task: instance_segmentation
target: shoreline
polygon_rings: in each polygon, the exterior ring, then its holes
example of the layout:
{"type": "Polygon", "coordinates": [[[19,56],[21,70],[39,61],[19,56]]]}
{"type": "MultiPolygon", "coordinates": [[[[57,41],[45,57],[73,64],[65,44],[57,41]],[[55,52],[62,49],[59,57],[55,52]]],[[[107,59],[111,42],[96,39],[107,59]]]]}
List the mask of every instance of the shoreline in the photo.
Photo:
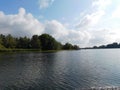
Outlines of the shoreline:
{"type": "MultiPolygon", "coordinates": [[[[34,49],[0,49],[0,53],[9,52],[13,53],[16,52],[37,52],[44,53],[55,52],[62,51],[66,51],[66,50],[61,50],[63,49],[59,50],[46,50],[34,49]]],[[[72,50],[68,50],[67,51],[71,51],[72,50]]]]}

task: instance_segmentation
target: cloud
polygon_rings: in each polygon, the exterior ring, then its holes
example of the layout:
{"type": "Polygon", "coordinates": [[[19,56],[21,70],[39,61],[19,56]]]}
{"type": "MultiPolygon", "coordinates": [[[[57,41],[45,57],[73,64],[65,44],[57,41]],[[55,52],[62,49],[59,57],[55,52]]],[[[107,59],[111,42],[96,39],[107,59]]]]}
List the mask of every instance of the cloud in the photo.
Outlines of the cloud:
{"type": "Polygon", "coordinates": [[[83,32],[76,30],[66,28],[66,26],[65,26],[61,23],[55,20],[51,20],[53,21],[47,21],[45,24],[45,28],[44,32],[46,32],[54,37],[59,41],[63,43],[69,42],[75,44],[81,45],[81,44],[85,45],[89,40],[91,36],[90,36],[88,32],[84,31],[83,32]]]}
{"type": "Polygon", "coordinates": [[[3,34],[11,34],[17,36],[26,36],[24,35],[30,36],[34,34],[41,34],[43,32],[44,28],[43,24],[38,21],[37,19],[32,16],[32,14],[28,13],[27,14],[24,8],[20,8],[18,14],[12,15],[5,15],[4,12],[0,12],[0,32],[3,34]]]}
{"type": "Polygon", "coordinates": [[[46,8],[50,6],[50,4],[51,6],[54,1],[55,0],[53,0],[40,0],[38,1],[40,9],[46,8]]]}
{"type": "Polygon", "coordinates": [[[35,18],[31,13],[26,13],[25,9],[24,8],[20,8],[18,14],[11,14],[7,15],[3,12],[1,10],[0,15],[0,33],[3,34],[11,34],[15,36],[26,36],[30,37],[35,34],[39,35],[43,33],[47,33],[51,35],[57,39],[59,41],[63,43],[69,42],[73,44],[84,45],[88,42],[91,36],[90,36],[88,32],[84,31],[81,32],[81,31],[76,30],[67,28],[65,25],[56,20],[47,21],[44,23],[42,23],[35,18]]]}
{"type": "Polygon", "coordinates": [[[79,21],[76,25],[77,28],[83,28],[81,29],[85,28],[83,29],[88,29],[92,27],[93,27],[99,23],[102,18],[106,13],[105,10],[107,6],[111,4],[111,0],[93,0],[92,3],[91,8],[92,6],[91,11],[91,13],[86,12],[86,13],[81,12],[81,16],[79,21]]]}
{"type": "Polygon", "coordinates": [[[93,32],[91,32],[91,37],[92,35],[90,42],[89,40],[89,45],[98,45],[105,44],[103,45],[115,42],[120,42],[120,36],[119,38],[120,34],[119,28],[117,28],[113,30],[111,29],[100,29],[93,32]]]}
{"type": "Polygon", "coordinates": [[[30,13],[27,13],[25,9],[24,8],[20,8],[18,13],[16,14],[12,14],[6,15],[4,12],[0,11],[0,33],[5,34],[11,34],[15,36],[28,36],[30,37],[35,34],[39,35],[43,33],[47,33],[51,35],[56,38],[56,39],[64,44],[64,43],[69,42],[73,44],[77,44],[81,46],[80,47],[90,46],[104,44],[111,43],[115,41],[120,41],[119,34],[120,36],[119,28],[112,30],[114,29],[104,29],[94,28],[94,25],[96,25],[104,14],[105,13],[101,11],[103,10],[97,10],[97,11],[90,14],[86,14],[83,19],[82,19],[79,27],[86,27],[86,29],[82,28],[76,28],[68,29],[70,28],[60,22],[56,20],[47,21],[43,23],[39,21],[30,13]],[[88,27],[92,27],[93,28],[88,28],[88,27]]]}
{"type": "MultiPolygon", "coordinates": [[[[92,7],[90,11],[82,13],[76,25],[76,28],[69,29],[69,27],[67,27],[63,24],[56,20],[53,20],[45,22],[44,27],[45,27],[44,32],[46,32],[54,36],[55,38],[63,43],[68,42],[75,44],[77,44],[81,46],[81,47],[97,45],[106,44],[116,42],[120,42],[119,34],[120,36],[119,28],[115,29],[116,28],[111,29],[101,25],[103,27],[98,27],[100,23],[103,23],[103,24],[107,25],[108,22],[109,22],[108,18],[105,18],[107,13],[107,9],[112,2],[112,0],[93,0],[91,7],[92,7]],[[108,21],[106,22],[104,22],[104,24],[103,21],[108,21]],[[106,19],[108,20],[105,20],[106,19]]],[[[119,12],[119,9],[118,10],[119,12]]]]}
{"type": "Polygon", "coordinates": [[[106,7],[112,3],[112,0],[93,0],[92,5],[92,7],[98,7],[96,8],[101,10],[102,9],[106,9],[106,7]]]}
{"type": "Polygon", "coordinates": [[[110,37],[110,30],[108,29],[98,29],[100,30],[95,30],[90,32],[92,36],[90,42],[89,40],[91,46],[92,45],[101,45],[102,42],[102,44],[106,44],[111,41],[108,41],[112,39],[110,39],[108,40],[109,36],[110,37]]]}
{"type": "Polygon", "coordinates": [[[102,11],[97,11],[90,14],[88,14],[84,15],[80,21],[78,22],[80,23],[75,26],[78,28],[83,28],[87,29],[88,28],[96,25],[104,14],[105,14],[105,12],[101,10],[102,11]]]}
{"type": "Polygon", "coordinates": [[[112,16],[114,18],[120,18],[120,6],[119,6],[113,11],[112,16]]]}
{"type": "Polygon", "coordinates": [[[53,21],[47,21],[45,24],[45,32],[49,33],[47,34],[52,34],[54,37],[59,38],[63,36],[68,35],[68,30],[66,30],[65,26],[59,22],[55,20],[51,20],[53,21]]]}
{"type": "MultiPolygon", "coordinates": [[[[111,26],[107,25],[110,21],[111,22],[109,18],[110,18],[112,17],[107,17],[106,19],[106,15],[108,14],[107,10],[112,3],[112,0],[93,0],[92,2],[91,9],[85,13],[81,12],[81,15],[79,20],[76,25],[76,29],[82,32],[87,32],[88,34],[87,38],[88,37],[90,37],[85,39],[85,37],[83,41],[84,42],[80,41],[85,44],[83,46],[85,45],[88,46],[98,45],[111,43],[116,42],[120,42],[120,38],[119,37],[120,33],[119,29],[114,28],[114,25],[112,29],[106,27],[110,26],[109,27],[111,26]],[[86,45],[84,41],[86,41],[87,39],[86,45]],[[88,12],[91,11],[90,13],[88,12]]],[[[119,7],[113,12],[112,16],[115,17],[119,18],[120,16],[120,12],[119,14],[120,9],[119,7]]]]}

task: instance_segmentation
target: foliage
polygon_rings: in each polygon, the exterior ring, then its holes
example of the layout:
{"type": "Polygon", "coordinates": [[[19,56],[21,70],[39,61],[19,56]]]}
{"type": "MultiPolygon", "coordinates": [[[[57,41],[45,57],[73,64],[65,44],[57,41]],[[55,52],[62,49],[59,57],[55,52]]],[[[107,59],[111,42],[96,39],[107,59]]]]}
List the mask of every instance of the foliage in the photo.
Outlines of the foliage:
{"type": "Polygon", "coordinates": [[[27,49],[31,47],[30,43],[30,39],[25,36],[26,37],[20,37],[19,39],[17,38],[16,40],[17,44],[16,48],[27,49]]]}
{"type": "Polygon", "coordinates": [[[0,37],[0,44],[5,47],[8,48],[15,48],[16,44],[16,41],[15,40],[10,34],[6,36],[1,34],[0,37]]]}
{"type": "Polygon", "coordinates": [[[67,44],[63,45],[63,49],[68,50],[73,50],[71,49],[78,50],[79,48],[79,46],[70,44],[71,43],[65,43],[67,44]]]}
{"type": "Polygon", "coordinates": [[[16,47],[16,43],[15,38],[14,38],[9,34],[8,36],[7,34],[5,41],[6,39],[6,43],[5,47],[8,48],[15,48],[16,47]]]}
{"type": "Polygon", "coordinates": [[[0,44],[0,49],[5,49],[5,47],[4,46],[0,44]]]}
{"type": "Polygon", "coordinates": [[[78,50],[80,49],[79,46],[75,45],[74,44],[73,49],[78,50]]]}
{"type": "Polygon", "coordinates": [[[37,35],[33,35],[30,43],[31,43],[31,48],[35,49],[39,49],[37,48],[41,49],[41,41],[39,40],[39,36],[37,35]]]}
{"type": "Polygon", "coordinates": [[[39,38],[41,42],[42,51],[43,50],[56,50],[60,49],[60,45],[62,45],[53,38],[53,37],[48,34],[41,34],[43,35],[39,36],[39,38]]]}
{"type": "Polygon", "coordinates": [[[48,34],[44,34],[37,36],[39,35],[33,35],[32,38],[29,38],[25,36],[26,37],[21,37],[17,38],[19,37],[14,37],[11,35],[10,34],[5,36],[6,35],[0,34],[0,49],[6,48],[9,49],[7,48],[12,49],[31,49],[46,50],[59,50],[63,49],[67,50],[74,49],[79,49],[79,48],[77,45],[73,45],[69,43],[67,43],[64,45],[63,45],[50,35],[48,34]]]}
{"type": "Polygon", "coordinates": [[[63,44],[63,49],[68,50],[72,49],[73,48],[72,44],[68,43],[67,42],[64,46],[63,44]]]}

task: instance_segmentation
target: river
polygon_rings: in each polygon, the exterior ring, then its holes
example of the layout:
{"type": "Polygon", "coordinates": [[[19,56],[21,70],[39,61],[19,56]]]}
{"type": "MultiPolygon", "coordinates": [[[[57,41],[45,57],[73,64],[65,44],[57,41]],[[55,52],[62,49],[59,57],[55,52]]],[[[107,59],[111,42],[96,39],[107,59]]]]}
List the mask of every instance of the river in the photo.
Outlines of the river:
{"type": "Polygon", "coordinates": [[[120,49],[105,49],[93,50],[85,49],[87,50],[67,51],[61,51],[48,53],[32,52],[28,52],[24,53],[20,52],[16,53],[0,53],[0,90],[76,90],[74,89],[79,90],[82,88],[100,87],[113,86],[119,86],[120,84],[120,49]]]}

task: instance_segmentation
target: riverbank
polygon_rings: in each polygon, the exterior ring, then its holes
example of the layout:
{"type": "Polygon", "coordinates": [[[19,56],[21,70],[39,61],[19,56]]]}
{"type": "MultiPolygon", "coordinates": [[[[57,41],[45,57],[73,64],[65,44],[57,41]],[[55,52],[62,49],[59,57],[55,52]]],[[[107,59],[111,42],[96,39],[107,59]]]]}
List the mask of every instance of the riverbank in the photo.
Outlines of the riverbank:
{"type": "Polygon", "coordinates": [[[53,52],[62,51],[60,50],[45,50],[33,49],[0,49],[0,52],[53,52]]]}

